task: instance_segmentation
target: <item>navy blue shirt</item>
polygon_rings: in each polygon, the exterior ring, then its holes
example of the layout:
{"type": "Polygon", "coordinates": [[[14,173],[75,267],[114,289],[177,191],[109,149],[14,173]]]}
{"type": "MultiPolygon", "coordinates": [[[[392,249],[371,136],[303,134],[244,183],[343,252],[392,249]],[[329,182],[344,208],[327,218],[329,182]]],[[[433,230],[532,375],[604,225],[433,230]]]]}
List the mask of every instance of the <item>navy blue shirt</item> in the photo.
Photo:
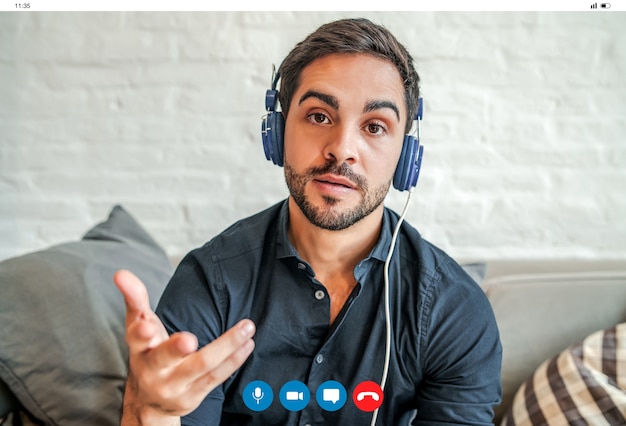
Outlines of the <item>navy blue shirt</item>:
{"type": "MultiPolygon", "coordinates": [[[[298,254],[288,239],[288,203],[284,201],[258,214],[238,222],[200,248],[191,252],[183,259],[160,300],[157,311],[169,332],[188,331],[198,336],[200,347],[211,342],[243,318],[249,318],[256,323],[255,350],[241,368],[209,395],[197,410],[182,419],[184,425],[369,425],[373,414],[359,410],[352,401],[351,393],[361,381],[380,382],[383,372],[385,345],[384,264],[399,215],[385,208],[380,238],[370,254],[354,268],[357,285],[334,322],[330,325],[330,300],[324,285],[316,280],[315,272],[298,254]],[[242,397],[244,387],[255,379],[267,382],[274,391],[274,402],[266,411],[254,412],[245,406],[242,397]],[[301,411],[289,411],[281,405],[277,395],[284,384],[293,379],[308,385],[311,395],[310,403],[301,411]],[[328,380],[340,382],[348,392],[347,403],[338,411],[324,411],[314,400],[319,385],[328,380]]],[[[460,266],[443,252],[424,240],[413,227],[403,222],[389,270],[392,338],[390,365],[383,403],[378,414],[378,425],[427,424],[491,425],[494,406],[500,402],[501,347],[495,318],[485,294],[460,266]]]]}

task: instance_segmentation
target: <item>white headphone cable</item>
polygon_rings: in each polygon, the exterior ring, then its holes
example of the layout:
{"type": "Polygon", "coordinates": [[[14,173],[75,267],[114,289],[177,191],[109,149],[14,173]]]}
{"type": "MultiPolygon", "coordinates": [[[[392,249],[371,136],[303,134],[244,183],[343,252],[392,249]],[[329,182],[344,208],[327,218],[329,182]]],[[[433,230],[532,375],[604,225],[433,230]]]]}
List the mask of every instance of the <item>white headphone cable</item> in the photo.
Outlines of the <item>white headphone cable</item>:
{"type": "MultiPolygon", "coordinates": [[[[394,230],[391,243],[385,263],[384,268],[384,292],[385,312],[386,330],[385,353],[385,358],[382,378],[380,387],[384,394],[384,391],[387,379],[390,360],[391,342],[391,327],[389,291],[389,267],[399,232],[401,226],[407,213],[414,187],[410,187],[408,193],[404,208],[394,230]]],[[[372,417],[371,426],[375,425],[377,419],[379,408],[377,408],[374,412],[372,417]]]]}

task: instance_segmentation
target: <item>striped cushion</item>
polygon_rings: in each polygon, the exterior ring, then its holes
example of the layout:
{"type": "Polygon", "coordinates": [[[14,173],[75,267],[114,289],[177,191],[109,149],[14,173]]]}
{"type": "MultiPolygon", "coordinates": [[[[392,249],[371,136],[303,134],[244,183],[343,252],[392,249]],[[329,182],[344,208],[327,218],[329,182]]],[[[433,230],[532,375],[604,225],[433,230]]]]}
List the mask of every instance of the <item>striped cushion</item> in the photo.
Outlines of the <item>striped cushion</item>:
{"type": "Polygon", "coordinates": [[[555,357],[544,362],[517,392],[511,409],[502,421],[501,425],[622,425],[626,424],[626,322],[612,328],[593,333],[581,342],[570,347],[555,357]]]}

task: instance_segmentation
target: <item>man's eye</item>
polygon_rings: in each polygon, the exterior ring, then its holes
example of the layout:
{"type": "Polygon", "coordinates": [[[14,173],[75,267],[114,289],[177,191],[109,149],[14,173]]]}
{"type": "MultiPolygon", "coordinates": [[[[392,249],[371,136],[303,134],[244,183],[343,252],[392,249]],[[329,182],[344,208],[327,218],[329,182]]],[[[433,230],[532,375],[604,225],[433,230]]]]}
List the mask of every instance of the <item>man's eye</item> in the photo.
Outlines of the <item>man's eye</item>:
{"type": "Polygon", "coordinates": [[[310,115],[309,114],[309,119],[313,122],[317,124],[327,124],[330,122],[329,121],[325,114],[321,113],[314,113],[310,115]]]}
{"type": "Polygon", "coordinates": [[[374,134],[383,134],[385,130],[383,126],[379,124],[375,123],[369,123],[371,124],[367,124],[366,129],[369,133],[374,134]]]}

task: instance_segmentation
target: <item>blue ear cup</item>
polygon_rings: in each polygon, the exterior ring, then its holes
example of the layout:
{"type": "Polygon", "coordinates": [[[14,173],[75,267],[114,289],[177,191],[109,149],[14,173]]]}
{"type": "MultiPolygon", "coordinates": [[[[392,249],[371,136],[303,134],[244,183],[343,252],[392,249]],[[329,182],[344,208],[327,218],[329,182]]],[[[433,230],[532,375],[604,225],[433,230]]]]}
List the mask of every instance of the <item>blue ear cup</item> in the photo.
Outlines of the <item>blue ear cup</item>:
{"type": "Polygon", "coordinates": [[[266,159],[271,161],[278,166],[283,166],[283,151],[284,144],[283,140],[284,130],[284,118],[281,112],[276,111],[278,99],[278,91],[275,89],[280,75],[277,71],[273,73],[272,87],[266,91],[265,105],[267,113],[262,120],[262,141],[266,159]]]}
{"type": "Polygon", "coordinates": [[[393,186],[400,191],[408,190],[416,186],[419,176],[421,165],[423,150],[423,146],[421,146],[418,139],[410,135],[406,135],[403,142],[402,150],[393,179],[393,186]]]}
{"type": "Polygon", "coordinates": [[[269,110],[262,123],[262,141],[266,159],[271,161],[275,164],[282,167],[283,165],[283,150],[284,144],[283,140],[284,130],[284,118],[281,112],[269,110]]]}
{"type": "Polygon", "coordinates": [[[404,139],[401,154],[394,174],[393,183],[394,188],[403,191],[408,190],[416,186],[419,177],[421,166],[423,151],[423,146],[420,145],[420,125],[423,114],[423,99],[419,97],[418,108],[415,118],[417,122],[417,137],[406,135],[404,139]]]}

